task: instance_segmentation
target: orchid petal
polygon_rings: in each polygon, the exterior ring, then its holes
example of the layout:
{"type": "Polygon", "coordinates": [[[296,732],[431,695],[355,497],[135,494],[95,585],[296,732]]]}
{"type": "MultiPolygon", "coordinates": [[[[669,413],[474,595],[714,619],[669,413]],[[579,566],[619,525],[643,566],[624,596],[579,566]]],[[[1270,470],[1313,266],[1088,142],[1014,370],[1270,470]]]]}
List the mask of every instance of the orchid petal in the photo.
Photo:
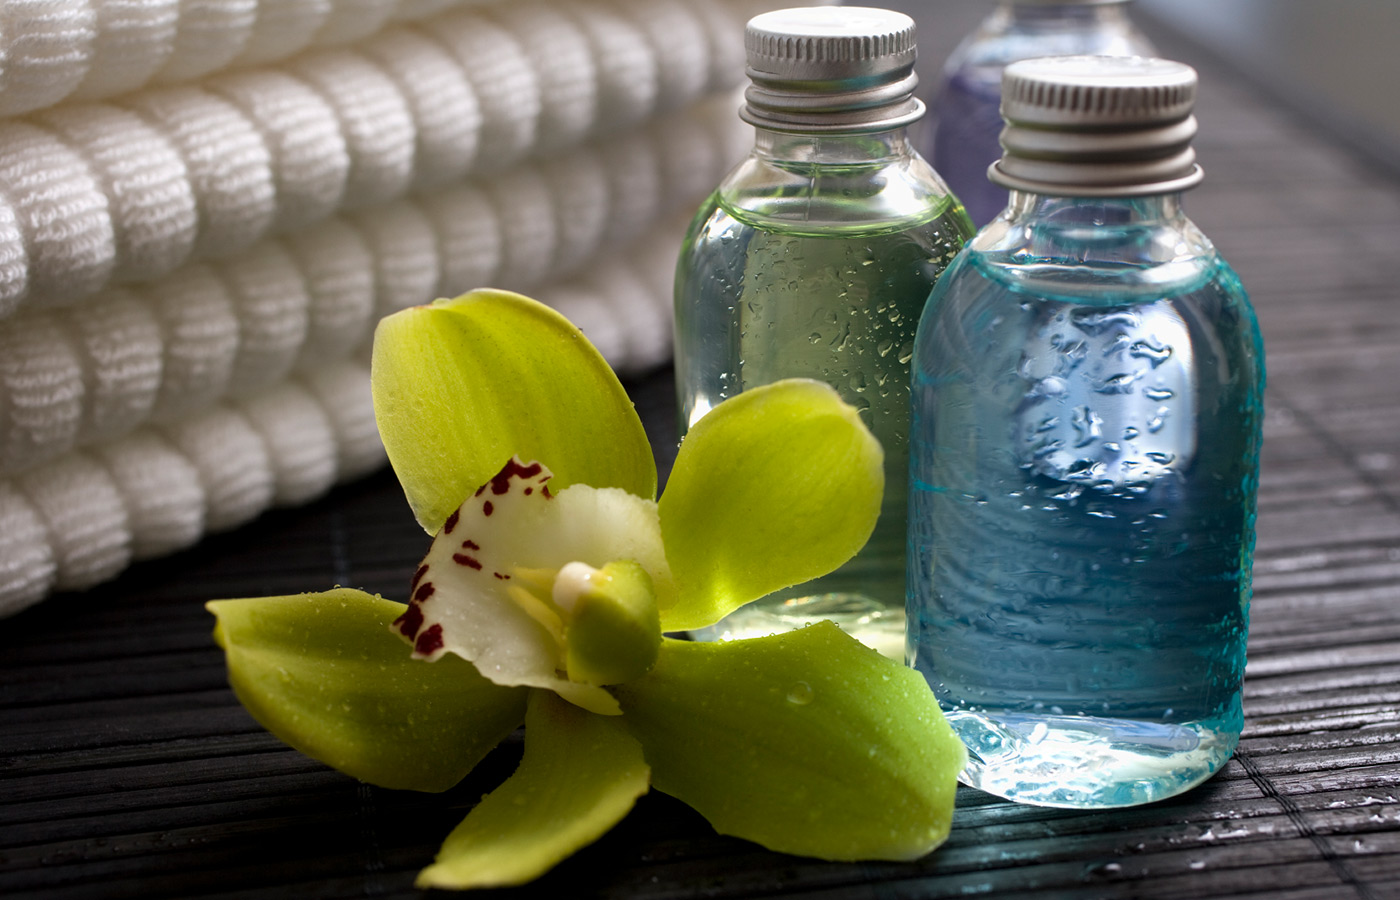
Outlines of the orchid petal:
{"type": "Polygon", "coordinates": [[[591,843],[622,819],[648,787],[649,772],[639,744],[616,720],[591,715],[542,691],[533,691],[527,712],[524,757],[516,772],[475,807],[445,841],[433,865],[420,872],[416,886],[455,889],[522,884],[536,878],[579,849],[591,843]]]}
{"type": "Polygon", "coordinates": [[[486,678],[505,686],[524,685],[552,690],[596,713],[617,714],[614,697],[597,685],[572,682],[559,673],[566,669],[565,618],[549,599],[556,572],[574,561],[599,569],[616,560],[632,560],[647,572],[659,596],[671,597],[674,592],[662,547],[656,504],[619,489],[575,485],[555,495],[551,493],[551,472],[541,465],[513,459],[447,519],[414,579],[410,608],[395,625],[414,645],[414,655],[431,660],[450,653],[471,661],[486,678]]]}
{"type": "Polygon", "coordinates": [[[462,660],[447,659],[433,665],[412,659],[387,626],[405,611],[404,605],[348,588],[323,593],[210,602],[207,607],[216,617],[215,639],[226,652],[230,682],[241,703],[267,730],[296,749],[358,779],[389,788],[442,792],[462,779],[484,755],[518,726],[524,717],[527,691],[493,685],[462,660]]]}
{"type": "Polygon", "coordinates": [[[675,607],[662,606],[662,629],[671,631],[709,626],[742,605],[771,592],[824,575],[850,559],[868,540],[879,514],[884,481],[882,449],[854,410],[830,387],[817,381],[791,379],[749,390],[718,405],[693,426],[681,446],[659,508],[667,557],[681,594],[675,607]]]}
{"type": "Polygon", "coordinates": [[[492,476],[512,454],[547,461],[556,473],[556,491],[575,483],[620,488],[647,500],[655,497],[656,474],[650,446],[634,408],[612,370],[577,328],[552,309],[520,295],[496,290],[477,290],[456,299],[403,310],[380,321],[374,338],[372,384],[376,421],[389,457],[417,519],[429,533],[435,533],[469,493],[492,476]]]}
{"type": "Polygon", "coordinates": [[[657,788],[684,801],[705,816],[718,831],[758,842],[773,850],[834,860],[919,858],[941,843],[949,833],[958,771],[964,763],[965,751],[943,718],[923,676],[858,643],[827,621],[787,634],[733,642],[694,643],[666,640],[657,663],[647,676],[615,688],[625,710],[622,720],[641,741],[657,788]]]}

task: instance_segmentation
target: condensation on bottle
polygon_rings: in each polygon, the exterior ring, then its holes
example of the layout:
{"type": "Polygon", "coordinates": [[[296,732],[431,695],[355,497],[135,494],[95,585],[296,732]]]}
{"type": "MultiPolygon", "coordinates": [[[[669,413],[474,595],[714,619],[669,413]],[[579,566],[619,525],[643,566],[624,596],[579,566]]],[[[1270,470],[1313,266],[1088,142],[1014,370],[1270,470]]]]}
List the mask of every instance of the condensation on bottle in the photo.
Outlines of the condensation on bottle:
{"type": "Polygon", "coordinates": [[[908,659],[928,680],[970,755],[964,781],[1011,800],[1051,806],[1093,808],[1133,805],[1172,796],[1205,780],[1228,760],[1239,740],[1263,403],[1263,347],[1254,314],[1239,279],[1182,210],[1182,193],[1203,178],[1192,148],[1196,73],[1180,63],[1144,58],[1071,57],[1018,61],[1005,70],[1005,153],[990,174],[1010,194],[1007,208],[972,239],[934,289],[918,329],[913,362],[909,536],[908,659]]]}
{"type": "Polygon", "coordinates": [[[829,383],[857,410],[884,448],[886,486],[880,517],[870,542],[853,560],[831,575],[757,601],[697,637],[744,637],[785,631],[826,618],[896,659],[903,656],[905,525],[909,406],[909,364],[917,321],[930,289],[973,230],[960,204],[908,141],[907,128],[924,114],[916,91],[914,22],[902,13],[851,6],[781,10],[755,17],[745,33],[751,83],[741,115],[756,128],[754,151],[723,182],[696,215],[679,257],[675,301],[675,360],[682,433],[725,398],[786,377],[810,377],[829,383]]]}

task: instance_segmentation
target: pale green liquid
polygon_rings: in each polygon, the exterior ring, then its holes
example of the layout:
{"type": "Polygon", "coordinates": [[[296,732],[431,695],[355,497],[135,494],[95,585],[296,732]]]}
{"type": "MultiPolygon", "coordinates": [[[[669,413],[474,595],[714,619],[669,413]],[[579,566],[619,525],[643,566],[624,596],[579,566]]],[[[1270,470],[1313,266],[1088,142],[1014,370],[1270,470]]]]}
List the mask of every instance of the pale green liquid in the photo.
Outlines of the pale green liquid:
{"type": "Polygon", "coordinates": [[[697,636],[704,638],[743,637],[786,631],[826,618],[896,660],[903,656],[909,390],[909,367],[918,320],[930,288],[972,231],[961,208],[952,203],[922,219],[875,225],[813,225],[731,210],[715,199],[693,226],[678,268],[676,364],[682,431],[723,400],[742,391],[788,377],[808,377],[827,382],[858,410],[884,448],[886,484],[881,516],[870,542],[854,559],[827,577],[760,599],[697,636]]]}

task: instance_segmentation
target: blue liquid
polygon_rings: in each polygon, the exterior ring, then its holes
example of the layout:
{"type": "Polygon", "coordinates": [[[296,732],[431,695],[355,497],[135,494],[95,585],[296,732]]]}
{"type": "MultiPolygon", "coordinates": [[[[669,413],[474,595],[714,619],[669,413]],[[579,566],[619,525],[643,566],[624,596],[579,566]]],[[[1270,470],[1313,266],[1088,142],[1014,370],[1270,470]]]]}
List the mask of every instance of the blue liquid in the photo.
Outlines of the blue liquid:
{"type": "Polygon", "coordinates": [[[971,756],[964,781],[1015,801],[1066,807],[1126,806],[1172,796],[1206,779],[1227,760],[1239,737],[1262,409],[1262,348],[1253,314],[1234,273],[1215,254],[1167,266],[1086,266],[1069,257],[1035,260],[968,250],[934,290],[919,328],[914,357],[907,656],[931,684],[971,756]]]}

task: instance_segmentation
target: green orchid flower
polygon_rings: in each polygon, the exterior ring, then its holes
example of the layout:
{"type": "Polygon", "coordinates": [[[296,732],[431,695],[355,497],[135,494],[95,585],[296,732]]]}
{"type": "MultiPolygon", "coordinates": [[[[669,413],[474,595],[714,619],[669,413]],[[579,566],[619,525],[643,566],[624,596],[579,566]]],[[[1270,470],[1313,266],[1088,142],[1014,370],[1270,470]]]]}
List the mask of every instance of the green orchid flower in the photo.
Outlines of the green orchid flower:
{"type": "Polygon", "coordinates": [[[234,691],[256,719],[291,746],[365,782],[390,788],[441,791],[454,785],[523,721],[526,738],[520,768],[469,813],[418,879],[419,886],[463,889],[529,882],[610,829],[651,785],[690,804],[719,830],[780,851],[835,860],[918,858],[946,839],[963,752],[922,678],[823,622],[789,634],[733,642],[693,643],[663,635],[712,624],[747,601],[835,569],[858,550],[875,526],[883,478],[880,445],[830,387],[798,379],[748,391],[717,406],[687,435],[659,503],[655,464],[639,419],[612,370],[576,328],[549,308],[516,294],[485,290],[398,313],[380,323],[375,338],[372,378],[377,422],[416,518],[435,539],[402,604],[343,587],[317,594],[211,602],[234,691]]]}

